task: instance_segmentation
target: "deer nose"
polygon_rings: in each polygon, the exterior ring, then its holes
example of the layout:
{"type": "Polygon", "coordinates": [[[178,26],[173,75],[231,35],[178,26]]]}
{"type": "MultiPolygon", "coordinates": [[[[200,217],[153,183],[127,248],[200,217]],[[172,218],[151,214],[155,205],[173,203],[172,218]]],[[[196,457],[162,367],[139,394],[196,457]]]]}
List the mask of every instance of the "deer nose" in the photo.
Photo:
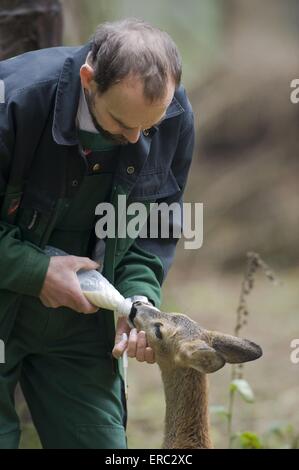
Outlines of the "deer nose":
{"type": "Polygon", "coordinates": [[[129,316],[129,320],[134,327],[134,320],[138,312],[138,308],[136,308],[140,305],[142,305],[142,303],[141,301],[137,301],[133,303],[131,309],[129,316]]]}

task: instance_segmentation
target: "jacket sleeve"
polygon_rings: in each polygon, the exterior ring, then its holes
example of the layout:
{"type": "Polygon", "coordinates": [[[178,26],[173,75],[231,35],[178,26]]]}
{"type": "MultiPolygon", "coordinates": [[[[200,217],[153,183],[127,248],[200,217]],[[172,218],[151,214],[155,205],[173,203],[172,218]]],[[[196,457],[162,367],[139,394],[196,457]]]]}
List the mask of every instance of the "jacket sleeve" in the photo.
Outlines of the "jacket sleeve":
{"type": "MultiPolygon", "coordinates": [[[[116,269],[115,284],[116,288],[126,297],[130,297],[136,295],[145,295],[158,309],[161,304],[161,287],[172,264],[178,239],[172,236],[176,224],[180,225],[179,229],[181,230],[182,224],[182,218],[179,220],[170,218],[169,238],[162,238],[159,233],[159,238],[145,238],[137,237],[122,259],[116,269]]],[[[179,189],[177,193],[166,198],[155,201],[159,203],[163,202],[169,205],[175,202],[182,206],[184,189],[186,184],[192,158],[194,147],[194,117],[191,108],[186,114],[171,168],[179,187],[179,189]]]]}
{"type": "Polygon", "coordinates": [[[0,295],[2,290],[12,291],[19,294],[38,296],[42,287],[49,263],[50,258],[42,253],[41,249],[27,241],[23,241],[21,230],[16,226],[9,223],[5,213],[11,208],[3,206],[4,200],[8,198],[13,202],[14,196],[20,195],[20,188],[18,188],[18,193],[14,195],[16,188],[8,186],[9,174],[13,161],[13,153],[15,137],[12,123],[8,120],[5,110],[5,106],[0,104],[0,210],[0,295]]]}

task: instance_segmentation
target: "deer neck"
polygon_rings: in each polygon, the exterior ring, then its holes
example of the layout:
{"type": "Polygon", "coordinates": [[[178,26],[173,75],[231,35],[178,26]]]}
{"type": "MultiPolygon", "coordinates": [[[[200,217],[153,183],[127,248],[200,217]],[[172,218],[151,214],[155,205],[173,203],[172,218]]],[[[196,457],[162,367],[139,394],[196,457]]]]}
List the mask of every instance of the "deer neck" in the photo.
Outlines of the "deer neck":
{"type": "Polygon", "coordinates": [[[211,448],[211,443],[209,435],[208,396],[208,387],[206,375],[190,368],[172,368],[169,366],[161,369],[164,386],[166,403],[165,430],[163,448],[211,448]]]}

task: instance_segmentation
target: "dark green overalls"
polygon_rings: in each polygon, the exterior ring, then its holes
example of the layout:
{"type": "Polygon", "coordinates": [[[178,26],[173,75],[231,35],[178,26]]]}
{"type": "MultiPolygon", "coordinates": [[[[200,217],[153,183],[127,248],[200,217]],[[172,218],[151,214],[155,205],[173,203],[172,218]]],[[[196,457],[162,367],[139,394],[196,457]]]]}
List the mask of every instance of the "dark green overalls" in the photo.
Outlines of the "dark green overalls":
{"type": "MultiPolygon", "coordinates": [[[[20,440],[19,420],[14,407],[14,392],[16,384],[19,380],[42,444],[44,448],[126,448],[125,424],[125,404],[123,400],[123,383],[118,371],[114,370],[104,322],[98,315],[83,315],[65,307],[53,309],[44,307],[38,298],[24,296],[11,337],[6,349],[6,362],[3,366],[0,381],[0,448],[17,448],[20,440]]],[[[92,139],[90,133],[82,133],[80,138],[83,148],[92,148],[92,152],[85,151],[89,168],[77,195],[58,220],[48,244],[62,249],[71,254],[79,256],[91,256],[91,250],[94,242],[95,208],[98,203],[110,201],[112,180],[118,161],[119,147],[107,146],[107,142],[92,139]]]]}

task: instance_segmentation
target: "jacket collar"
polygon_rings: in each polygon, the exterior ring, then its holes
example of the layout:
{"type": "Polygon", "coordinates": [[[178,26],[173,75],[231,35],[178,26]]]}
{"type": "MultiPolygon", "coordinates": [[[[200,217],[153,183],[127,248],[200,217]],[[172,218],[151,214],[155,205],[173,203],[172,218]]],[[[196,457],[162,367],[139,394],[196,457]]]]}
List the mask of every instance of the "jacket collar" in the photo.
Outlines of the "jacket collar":
{"type": "Polygon", "coordinates": [[[54,112],[53,126],[52,131],[53,137],[56,143],[63,145],[78,145],[78,139],[76,125],[76,117],[78,108],[81,89],[80,69],[84,62],[91,47],[91,43],[89,43],[78,50],[72,57],[68,57],[65,62],[62,69],[57,88],[54,112]]]}
{"type": "MultiPolygon", "coordinates": [[[[161,122],[162,122],[165,120],[176,116],[181,114],[186,111],[185,110],[180,104],[178,101],[175,96],[174,96],[172,101],[168,107],[166,111],[166,114],[164,118],[161,122]]],[[[159,126],[155,126],[153,127],[157,127],[159,126]]]]}
{"type": "MultiPolygon", "coordinates": [[[[91,48],[91,41],[88,44],[77,50],[73,56],[66,59],[62,69],[57,88],[54,111],[54,115],[52,131],[53,137],[56,143],[62,145],[75,145],[79,144],[76,126],[76,118],[78,109],[81,90],[80,69],[84,62],[91,48]]],[[[172,102],[166,110],[166,114],[162,121],[176,116],[181,114],[185,111],[174,95],[172,102]]],[[[159,125],[153,127],[153,131],[152,135],[159,129],[159,125]]],[[[146,143],[141,143],[141,147],[147,147],[146,143]]],[[[143,140],[143,135],[139,138],[143,140]]]]}

